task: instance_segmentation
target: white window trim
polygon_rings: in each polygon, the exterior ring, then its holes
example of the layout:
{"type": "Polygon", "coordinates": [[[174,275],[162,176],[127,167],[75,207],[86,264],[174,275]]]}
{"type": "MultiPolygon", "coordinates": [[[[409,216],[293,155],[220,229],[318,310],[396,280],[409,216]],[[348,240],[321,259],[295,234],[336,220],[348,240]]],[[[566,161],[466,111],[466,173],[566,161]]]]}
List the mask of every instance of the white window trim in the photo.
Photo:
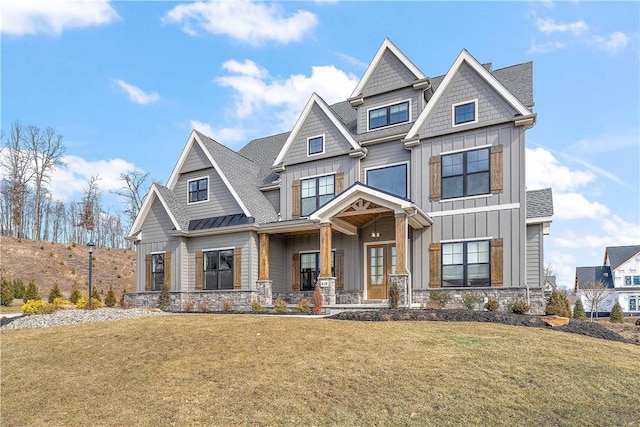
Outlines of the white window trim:
{"type": "Polygon", "coordinates": [[[412,102],[411,98],[410,98],[399,101],[380,105],[367,109],[366,114],[367,132],[380,130],[409,123],[412,121],[412,102]],[[370,119],[369,117],[370,111],[380,109],[387,107],[402,104],[406,102],[408,102],[408,120],[400,123],[379,127],[373,128],[375,129],[370,129],[370,119]]]}
{"type": "Polygon", "coordinates": [[[471,147],[461,149],[445,151],[444,152],[440,152],[439,155],[442,156],[459,153],[464,152],[479,150],[483,149],[490,148],[494,145],[492,144],[486,144],[482,145],[471,147]]]}
{"type": "Polygon", "coordinates": [[[210,181],[209,176],[203,176],[201,177],[195,178],[187,180],[187,205],[193,205],[208,202],[210,199],[210,181]],[[189,201],[190,197],[189,198],[190,192],[190,183],[194,181],[198,181],[206,178],[207,182],[207,196],[206,200],[200,200],[195,202],[191,202],[189,201]]]}
{"type": "Polygon", "coordinates": [[[307,139],[307,157],[311,157],[320,155],[325,153],[326,149],[326,141],[325,134],[321,134],[319,135],[312,136],[308,138],[307,139]],[[322,151],[315,153],[311,154],[310,151],[310,142],[312,139],[316,139],[317,138],[322,138],[322,151]]]}
{"type": "Polygon", "coordinates": [[[219,251],[230,250],[234,251],[236,249],[233,247],[225,247],[221,248],[216,248],[202,249],[201,252],[208,252],[219,251]]]}
{"type": "Polygon", "coordinates": [[[478,121],[478,99],[467,100],[452,105],[452,127],[457,127],[477,123],[478,121]],[[465,105],[474,103],[474,120],[465,122],[458,124],[455,123],[455,110],[457,106],[465,105]]]}
{"type": "MultiPolygon", "coordinates": [[[[336,172],[332,172],[332,173],[325,174],[321,174],[309,176],[299,178],[300,184],[300,210],[302,210],[302,181],[309,179],[313,179],[328,176],[334,176],[334,198],[336,195],[336,191],[335,187],[336,183],[335,180],[336,172]]],[[[310,216],[308,215],[300,215],[300,218],[307,218],[310,216]]]]}
{"type": "MultiPolygon", "coordinates": [[[[365,184],[368,185],[368,172],[371,170],[383,169],[401,165],[406,165],[406,194],[405,198],[410,199],[410,161],[404,161],[402,162],[398,162],[384,165],[380,166],[374,166],[365,168],[364,171],[365,184]]],[[[384,189],[380,191],[385,191],[384,189]]],[[[397,195],[396,195],[398,197],[402,197],[397,195]]]]}
{"type": "Polygon", "coordinates": [[[441,240],[440,243],[442,244],[463,243],[470,242],[483,241],[487,241],[489,242],[495,238],[491,236],[487,236],[489,237],[480,237],[463,239],[459,239],[441,240]]]}
{"type": "MultiPolygon", "coordinates": [[[[439,199],[438,202],[442,203],[454,201],[468,200],[475,199],[488,198],[496,195],[490,192],[491,193],[468,196],[462,196],[454,198],[439,199]]],[[[492,144],[486,144],[480,146],[474,147],[448,151],[439,153],[440,157],[448,155],[479,150],[484,149],[490,149],[492,146],[492,144]]],[[[489,152],[489,172],[491,175],[491,152],[489,152]]]]}

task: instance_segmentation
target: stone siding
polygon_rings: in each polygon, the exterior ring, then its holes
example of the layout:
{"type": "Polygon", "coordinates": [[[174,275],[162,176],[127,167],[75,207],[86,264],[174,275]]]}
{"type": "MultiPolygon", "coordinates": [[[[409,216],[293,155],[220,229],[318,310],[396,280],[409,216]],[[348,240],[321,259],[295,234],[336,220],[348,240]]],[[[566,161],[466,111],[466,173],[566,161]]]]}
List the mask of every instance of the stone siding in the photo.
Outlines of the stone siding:
{"type": "MultiPolygon", "coordinates": [[[[445,308],[465,308],[462,296],[466,293],[475,293],[481,297],[482,301],[475,309],[483,309],[485,302],[489,299],[494,299],[498,301],[499,305],[499,311],[508,311],[510,305],[519,300],[527,302],[527,292],[526,288],[484,288],[476,289],[472,288],[464,289],[452,289],[440,288],[436,289],[421,289],[413,290],[413,307],[418,306],[422,308],[431,308],[429,293],[433,291],[440,291],[449,294],[449,300],[445,308]]],[[[544,314],[546,303],[542,289],[537,288],[529,290],[529,296],[530,314],[544,314]]]]}
{"type": "MultiPolygon", "coordinates": [[[[241,290],[217,291],[185,292],[170,292],[170,305],[168,311],[173,312],[199,312],[224,311],[224,306],[228,301],[231,306],[231,310],[250,310],[252,301],[257,301],[264,306],[268,306],[272,305],[272,301],[270,297],[271,289],[269,285],[268,292],[253,290],[249,291],[241,290]]],[[[159,292],[143,292],[145,293],[125,294],[125,302],[129,307],[146,308],[154,308],[158,306],[158,302],[159,292]]]]}

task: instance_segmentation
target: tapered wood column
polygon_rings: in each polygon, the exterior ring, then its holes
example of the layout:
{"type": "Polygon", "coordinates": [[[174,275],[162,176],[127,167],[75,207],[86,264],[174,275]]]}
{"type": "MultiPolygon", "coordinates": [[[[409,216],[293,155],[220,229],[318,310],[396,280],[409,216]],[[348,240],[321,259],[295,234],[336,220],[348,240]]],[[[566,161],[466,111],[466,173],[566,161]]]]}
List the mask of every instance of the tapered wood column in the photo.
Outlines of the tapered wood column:
{"type": "Polygon", "coordinates": [[[406,274],[405,264],[406,244],[406,214],[402,213],[397,213],[395,216],[395,234],[396,256],[396,274],[406,274]]]}
{"type": "Polygon", "coordinates": [[[269,263],[269,234],[265,233],[261,233],[259,236],[259,280],[270,280],[269,263]]]}
{"type": "Polygon", "coordinates": [[[320,227],[320,277],[332,277],[331,270],[331,262],[332,258],[331,254],[332,242],[332,227],[330,223],[322,223],[320,227]]]}

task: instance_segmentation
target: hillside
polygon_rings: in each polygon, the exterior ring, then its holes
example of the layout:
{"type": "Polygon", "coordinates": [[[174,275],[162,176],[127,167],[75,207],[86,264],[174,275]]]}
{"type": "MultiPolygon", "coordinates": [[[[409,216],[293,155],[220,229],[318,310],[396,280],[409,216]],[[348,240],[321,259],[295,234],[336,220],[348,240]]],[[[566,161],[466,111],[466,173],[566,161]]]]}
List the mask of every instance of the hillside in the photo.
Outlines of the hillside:
{"type": "MultiPolygon", "coordinates": [[[[87,286],[88,280],[88,252],[86,246],[71,244],[65,244],[0,237],[0,267],[3,277],[10,279],[22,279],[26,287],[30,279],[35,280],[42,298],[46,299],[52,286],[57,283],[65,298],[69,297],[73,283],[77,283],[81,292],[88,292],[87,286]]],[[[105,292],[111,284],[118,296],[125,285],[130,292],[135,286],[135,251],[96,247],[93,258],[93,287],[105,292]]]]}

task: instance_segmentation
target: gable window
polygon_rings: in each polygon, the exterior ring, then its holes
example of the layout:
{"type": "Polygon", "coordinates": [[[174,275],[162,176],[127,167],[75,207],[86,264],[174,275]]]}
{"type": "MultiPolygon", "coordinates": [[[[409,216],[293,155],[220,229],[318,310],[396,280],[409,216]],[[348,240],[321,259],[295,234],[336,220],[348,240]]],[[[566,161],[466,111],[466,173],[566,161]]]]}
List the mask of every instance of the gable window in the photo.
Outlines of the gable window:
{"type": "Polygon", "coordinates": [[[407,164],[401,164],[366,170],[366,175],[367,185],[404,198],[408,198],[407,173],[407,164]]]}
{"type": "Polygon", "coordinates": [[[233,273],[234,261],[234,249],[225,249],[223,250],[203,251],[203,289],[208,290],[233,289],[233,285],[234,277],[233,273]]]}
{"type": "MultiPolygon", "coordinates": [[[[313,291],[320,272],[320,252],[311,252],[309,253],[300,253],[300,282],[302,291],[313,291]]],[[[335,251],[332,251],[331,270],[331,275],[335,278],[335,251]]]]}
{"type": "Polygon", "coordinates": [[[208,200],[208,177],[200,178],[188,181],[188,203],[194,203],[208,200]]]}
{"type": "Polygon", "coordinates": [[[486,287],[490,286],[490,241],[473,241],[471,242],[447,243],[442,245],[442,287],[486,287]]]}
{"type": "Polygon", "coordinates": [[[472,123],[477,122],[477,117],[476,113],[477,109],[477,100],[472,101],[453,105],[453,122],[454,126],[468,123],[472,123]]]}
{"type": "Polygon", "coordinates": [[[409,101],[404,101],[404,102],[373,109],[368,111],[369,129],[371,130],[387,126],[403,123],[409,121],[409,101]]]}
{"type": "Polygon", "coordinates": [[[325,175],[327,176],[322,176],[304,179],[300,180],[301,198],[301,216],[307,216],[332,199],[335,193],[335,175],[325,175]]]}
{"type": "Polygon", "coordinates": [[[324,136],[320,135],[312,138],[308,138],[307,142],[308,150],[308,156],[324,153],[324,136]]]}
{"type": "Polygon", "coordinates": [[[442,181],[442,199],[488,194],[490,193],[490,180],[489,149],[485,148],[478,150],[460,152],[442,156],[442,169],[441,173],[442,181]]]}
{"type": "Polygon", "coordinates": [[[157,253],[155,254],[151,254],[151,274],[152,278],[151,283],[152,286],[151,291],[160,291],[164,283],[165,271],[165,253],[157,253]]]}

